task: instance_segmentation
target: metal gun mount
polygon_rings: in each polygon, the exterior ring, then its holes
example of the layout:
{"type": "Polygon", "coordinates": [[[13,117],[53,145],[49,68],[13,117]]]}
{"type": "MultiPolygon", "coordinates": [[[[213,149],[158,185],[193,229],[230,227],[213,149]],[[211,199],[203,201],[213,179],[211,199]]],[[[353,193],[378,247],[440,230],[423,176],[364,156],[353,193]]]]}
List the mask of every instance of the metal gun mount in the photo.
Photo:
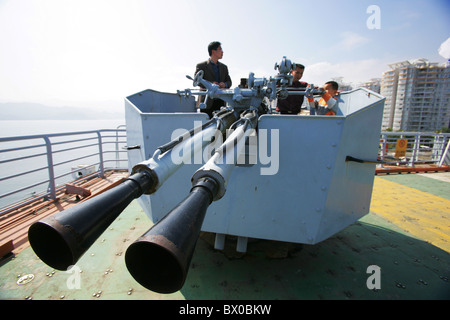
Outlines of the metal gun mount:
{"type": "Polygon", "coordinates": [[[237,251],[245,253],[248,238],[310,244],[315,244],[330,237],[368,213],[372,190],[376,162],[358,159],[376,159],[385,97],[362,88],[342,93],[339,98],[339,113],[335,116],[283,116],[264,114],[261,105],[264,99],[279,99],[292,94],[311,96],[318,91],[311,85],[305,90],[287,89],[293,78],[289,73],[295,66],[285,57],[281,63],[274,65],[280,71],[275,78],[257,80],[251,72],[248,81],[248,87],[223,90],[203,79],[200,72],[194,77],[194,86],[202,85],[206,90],[194,94],[225,100],[230,106],[218,110],[209,121],[206,114],[196,112],[196,103],[189,90],[175,94],[147,90],[128,96],[125,100],[127,127],[127,144],[139,147],[129,148],[128,157],[130,176],[117,186],[66,210],[33,223],[28,230],[28,238],[33,249],[43,262],[58,270],[65,270],[79,260],[89,248],[135,198],[154,224],[149,230],[128,247],[125,256],[126,267],[135,280],[147,289],[166,294],[181,289],[186,279],[196,243],[201,231],[216,233],[215,249],[223,250],[226,235],[237,237],[237,251]],[[173,134],[180,128],[193,128],[178,135],[173,134]],[[309,153],[304,150],[316,145],[322,146],[309,153]]]}
{"type": "Polygon", "coordinates": [[[240,112],[251,107],[258,108],[260,113],[271,113],[270,108],[265,108],[263,102],[266,97],[270,102],[276,99],[284,99],[291,95],[300,95],[311,96],[315,94],[320,94],[324,90],[315,88],[313,83],[303,90],[288,90],[288,86],[292,84],[293,76],[289,73],[295,69],[295,64],[284,56],[280,62],[275,64],[274,70],[278,70],[278,74],[274,77],[266,78],[255,78],[254,72],[250,72],[247,83],[248,88],[220,89],[219,86],[203,79],[204,72],[201,70],[193,77],[186,75],[188,79],[193,80],[193,86],[196,87],[202,85],[206,90],[202,89],[192,90],[193,89],[177,90],[177,94],[181,96],[190,97],[191,95],[206,96],[206,100],[199,105],[200,109],[205,109],[207,99],[220,99],[224,101],[236,111],[240,112]]]}

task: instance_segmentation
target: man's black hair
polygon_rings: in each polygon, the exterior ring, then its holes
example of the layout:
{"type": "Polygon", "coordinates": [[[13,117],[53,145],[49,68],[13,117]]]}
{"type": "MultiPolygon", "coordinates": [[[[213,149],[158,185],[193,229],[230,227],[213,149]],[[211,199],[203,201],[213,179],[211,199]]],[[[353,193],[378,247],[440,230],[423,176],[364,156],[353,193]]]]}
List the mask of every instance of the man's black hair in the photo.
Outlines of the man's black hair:
{"type": "Polygon", "coordinates": [[[221,43],[217,41],[213,41],[215,42],[211,42],[208,46],[208,52],[210,57],[212,54],[212,50],[217,50],[220,45],[221,47],[221,43]]]}
{"type": "Polygon", "coordinates": [[[338,90],[339,86],[337,82],[333,81],[329,81],[325,83],[327,84],[331,84],[333,89],[336,90],[338,90]]]}

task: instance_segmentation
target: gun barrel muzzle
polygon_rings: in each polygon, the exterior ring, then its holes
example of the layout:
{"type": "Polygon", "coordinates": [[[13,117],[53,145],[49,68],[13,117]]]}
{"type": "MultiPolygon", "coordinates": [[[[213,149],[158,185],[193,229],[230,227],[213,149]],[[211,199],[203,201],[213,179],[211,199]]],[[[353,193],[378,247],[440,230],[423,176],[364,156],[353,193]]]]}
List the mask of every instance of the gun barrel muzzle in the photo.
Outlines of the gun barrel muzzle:
{"type": "Polygon", "coordinates": [[[117,186],[97,196],[45,219],[39,221],[31,225],[28,231],[28,236],[31,247],[37,255],[43,262],[52,267],[59,270],[67,270],[70,266],[75,264],[84,253],[119,215],[128,206],[132,200],[142,195],[144,191],[152,185],[152,177],[145,173],[136,173],[117,186]]]}
{"type": "Polygon", "coordinates": [[[135,280],[148,289],[161,293],[171,293],[181,289],[185,281],[189,267],[200,232],[207,209],[212,201],[218,188],[216,182],[212,179],[203,179],[192,188],[190,194],[160,221],[128,247],[125,256],[125,260],[128,270],[135,280]]]}

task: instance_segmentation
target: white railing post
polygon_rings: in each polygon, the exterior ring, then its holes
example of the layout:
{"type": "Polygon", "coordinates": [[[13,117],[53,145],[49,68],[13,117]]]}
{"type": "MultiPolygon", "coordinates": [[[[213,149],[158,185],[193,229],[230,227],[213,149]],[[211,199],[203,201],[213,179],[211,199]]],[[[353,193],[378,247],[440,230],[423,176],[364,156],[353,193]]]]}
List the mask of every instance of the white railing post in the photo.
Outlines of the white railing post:
{"type": "Polygon", "coordinates": [[[51,142],[48,136],[44,136],[43,138],[46,144],[47,161],[48,169],[49,182],[48,191],[50,199],[56,199],[56,187],[54,171],[53,159],[53,155],[51,142]]]}
{"type": "Polygon", "coordinates": [[[420,143],[421,135],[419,134],[415,134],[414,137],[414,143],[411,157],[410,166],[413,167],[414,167],[414,162],[418,160],[418,158],[420,143]]]}
{"type": "Polygon", "coordinates": [[[103,149],[101,132],[99,131],[97,131],[98,140],[99,154],[99,176],[103,178],[105,176],[104,173],[104,168],[103,149]]]}
{"type": "Polygon", "coordinates": [[[449,136],[446,147],[444,152],[442,153],[441,158],[439,162],[439,167],[442,166],[449,151],[450,143],[450,138],[449,136]]]}

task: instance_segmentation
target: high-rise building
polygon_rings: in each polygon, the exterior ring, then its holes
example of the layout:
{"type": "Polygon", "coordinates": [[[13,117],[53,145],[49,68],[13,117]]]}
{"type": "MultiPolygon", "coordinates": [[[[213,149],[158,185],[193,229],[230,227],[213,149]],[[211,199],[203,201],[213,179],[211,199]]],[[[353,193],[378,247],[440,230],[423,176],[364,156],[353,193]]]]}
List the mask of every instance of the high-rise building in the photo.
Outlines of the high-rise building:
{"type": "Polygon", "coordinates": [[[381,79],[379,78],[374,78],[369,81],[363,83],[359,85],[359,87],[363,87],[368,89],[377,93],[380,93],[381,83],[381,79]]]}
{"type": "Polygon", "coordinates": [[[383,117],[382,129],[392,128],[395,131],[401,130],[406,131],[434,131],[449,127],[450,123],[450,66],[436,63],[431,63],[425,59],[418,59],[413,61],[406,61],[395,63],[388,66],[392,69],[384,73],[381,82],[380,94],[386,97],[384,112],[383,117]]]}
{"type": "Polygon", "coordinates": [[[352,90],[352,85],[343,81],[343,77],[333,77],[335,78],[331,78],[331,80],[337,82],[339,87],[338,91],[347,91],[352,90]]]}

